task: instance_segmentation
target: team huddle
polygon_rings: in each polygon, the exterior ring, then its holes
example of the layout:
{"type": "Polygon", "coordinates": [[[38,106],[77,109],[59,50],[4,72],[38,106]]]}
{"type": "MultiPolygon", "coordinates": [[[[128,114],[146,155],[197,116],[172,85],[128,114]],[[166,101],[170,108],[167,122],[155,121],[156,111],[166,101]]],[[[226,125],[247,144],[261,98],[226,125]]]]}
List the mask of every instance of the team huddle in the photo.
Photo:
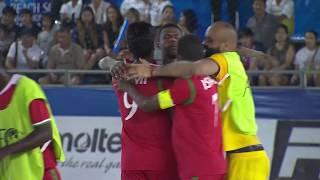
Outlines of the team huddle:
{"type": "Polygon", "coordinates": [[[255,120],[254,104],[246,73],[237,52],[237,35],[232,26],[227,23],[218,22],[208,28],[203,46],[196,36],[192,35],[182,36],[182,31],[178,26],[171,24],[163,26],[160,31],[159,47],[162,55],[162,66],[158,66],[153,58],[154,48],[154,34],[151,25],[142,22],[130,24],[127,33],[128,48],[135,60],[132,64],[119,63],[113,66],[111,70],[114,78],[114,86],[118,99],[123,124],[122,135],[121,180],[128,180],[231,180],[267,180],[269,175],[269,160],[257,135],[257,126],[255,120]]]}

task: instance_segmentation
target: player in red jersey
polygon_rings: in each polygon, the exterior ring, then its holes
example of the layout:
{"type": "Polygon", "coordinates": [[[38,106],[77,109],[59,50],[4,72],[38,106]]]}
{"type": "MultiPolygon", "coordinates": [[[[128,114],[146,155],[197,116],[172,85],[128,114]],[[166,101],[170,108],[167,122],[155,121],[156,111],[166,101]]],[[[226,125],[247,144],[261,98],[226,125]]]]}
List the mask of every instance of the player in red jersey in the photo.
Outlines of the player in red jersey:
{"type": "MultiPolygon", "coordinates": [[[[172,141],[174,150],[178,165],[179,176],[181,180],[223,180],[226,172],[226,161],[224,157],[219,107],[217,101],[218,97],[216,81],[207,76],[194,76],[187,78],[178,78],[169,89],[162,91],[156,95],[149,97],[133,86],[123,81],[119,85],[120,89],[127,92],[134,100],[142,110],[153,112],[157,112],[161,109],[166,109],[176,106],[173,110],[173,122],[172,141]]],[[[187,35],[180,39],[178,45],[178,55],[183,59],[196,60],[203,57],[203,49],[200,42],[195,35],[187,35]]]]}
{"type": "MultiPolygon", "coordinates": [[[[123,180],[177,180],[178,176],[176,170],[176,164],[172,148],[171,137],[171,131],[172,123],[166,111],[158,111],[147,113],[142,111],[126,92],[116,90],[123,125],[122,132],[122,143],[121,166],[122,171],[121,178],[123,180]]],[[[140,22],[131,24],[128,29],[127,34],[128,45],[130,52],[134,55],[135,59],[146,58],[152,64],[153,47],[154,41],[151,24],[140,22]]],[[[152,78],[150,79],[139,79],[134,82],[136,88],[145,96],[152,96],[156,94],[160,91],[158,85],[160,81],[157,79],[152,78]]]]}

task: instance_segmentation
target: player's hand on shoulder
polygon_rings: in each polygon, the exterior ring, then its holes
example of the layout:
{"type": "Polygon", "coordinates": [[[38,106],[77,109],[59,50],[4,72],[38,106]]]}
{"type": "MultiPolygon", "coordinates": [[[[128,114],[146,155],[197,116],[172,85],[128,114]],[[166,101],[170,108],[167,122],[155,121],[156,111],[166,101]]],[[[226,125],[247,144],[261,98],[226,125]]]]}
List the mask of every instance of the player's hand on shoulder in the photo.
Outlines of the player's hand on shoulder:
{"type": "Polygon", "coordinates": [[[150,78],[152,75],[152,71],[154,68],[154,66],[145,60],[140,58],[141,64],[126,64],[127,72],[127,79],[130,80],[140,78],[150,78]]]}

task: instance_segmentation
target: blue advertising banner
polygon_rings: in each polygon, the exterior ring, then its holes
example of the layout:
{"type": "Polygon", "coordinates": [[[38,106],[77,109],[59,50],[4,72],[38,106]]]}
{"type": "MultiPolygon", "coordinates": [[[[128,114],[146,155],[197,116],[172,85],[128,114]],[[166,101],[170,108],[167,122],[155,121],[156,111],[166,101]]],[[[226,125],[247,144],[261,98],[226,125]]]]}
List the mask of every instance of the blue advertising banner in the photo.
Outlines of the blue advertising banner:
{"type": "MultiPolygon", "coordinates": [[[[21,10],[21,9],[26,8],[32,10],[33,14],[33,20],[36,22],[40,22],[41,18],[41,16],[43,13],[50,12],[51,6],[51,1],[49,0],[6,0],[6,4],[15,8],[18,15],[21,10]]],[[[19,16],[17,16],[17,19],[19,23],[19,16]]]]}
{"type": "MultiPolygon", "coordinates": [[[[319,106],[320,108],[320,90],[288,89],[276,89],[272,90],[268,89],[266,90],[253,90],[254,94],[256,109],[256,114],[257,118],[288,120],[304,120],[308,119],[313,120],[319,120],[320,116],[319,106]]],[[[100,90],[90,89],[68,88],[47,88],[45,91],[52,106],[53,111],[55,115],[76,116],[119,116],[119,113],[117,103],[117,98],[113,90],[109,89],[100,90]]]]}

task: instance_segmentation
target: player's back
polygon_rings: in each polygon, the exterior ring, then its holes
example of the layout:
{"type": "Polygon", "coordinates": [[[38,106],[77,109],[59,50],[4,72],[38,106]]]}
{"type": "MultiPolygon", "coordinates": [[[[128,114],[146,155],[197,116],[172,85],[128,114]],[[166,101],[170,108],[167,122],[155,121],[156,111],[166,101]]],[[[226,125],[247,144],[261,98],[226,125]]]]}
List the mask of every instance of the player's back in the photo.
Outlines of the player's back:
{"type": "MultiPolygon", "coordinates": [[[[131,98],[128,94],[117,90],[118,101],[120,109],[121,117],[123,123],[122,132],[122,159],[121,161],[123,170],[172,170],[175,165],[175,162],[172,149],[171,138],[171,131],[172,123],[167,112],[165,111],[147,112],[143,112],[131,98]]],[[[157,94],[160,90],[158,87],[158,79],[144,79],[135,81],[137,90],[146,96],[151,96],[157,94]]]]}
{"type": "Polygon", "coordinates": [[[226,163],[223,153],[220,114],[217,99],[217,87],[215,81],[209,77],[194,76],[186,79],[177,79],[173,85],[183,86],[185,83],[186,89],[189,86],[191,96],[185,105],[178,105],[175,107],[173,119],[173,146],[177,160],[180,177],[201,176],[208,176],[218,174],[224,174],[226,171],[226,163]]]}

